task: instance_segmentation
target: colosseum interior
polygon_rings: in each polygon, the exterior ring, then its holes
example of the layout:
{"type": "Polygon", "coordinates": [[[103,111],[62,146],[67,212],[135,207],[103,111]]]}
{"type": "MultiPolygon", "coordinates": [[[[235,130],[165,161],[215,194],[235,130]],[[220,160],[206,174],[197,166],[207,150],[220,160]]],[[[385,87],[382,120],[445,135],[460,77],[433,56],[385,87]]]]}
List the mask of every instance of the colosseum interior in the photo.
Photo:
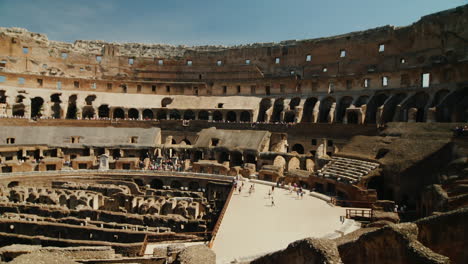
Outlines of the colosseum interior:
{"type": "MultiPolygon", "coordinates": [[[[293,240],[283,239],[286,245],[260,255],[242,252],[240,244],[248,244],[249,238],[238,238],[238,263],[468,263],[467,239],[468,235],[468,5],[425,16],[411,25],[402,27],[387,26],[330,37],[236,46],[177,46],[78,40],[72,43],[52,41],[46,35],[19,28],[0,28],[0,247],[1,261],[16,263],[22,258],[62,259],[62,263],[214,263],[224,263],[219,258],[223,242],[230,233],[226,231],[230,217],[242,217],[253,225],[252,237],[261,237],[261,212],[245,215],[235,209],[236,204],[252,193],[252,186],[276,190],[276,196],[290,195],[292,188],[307,198],[341,214],[328,219],[320,209],[310,209],[311,213],[331,222],[342,221],[358,228],[336,231],[334,225],[325,230],[336,235],[308,237],[300,234],[293,240]]],[[[293,228],[294,224],[283,222],[284,228],[293,228]]]]}

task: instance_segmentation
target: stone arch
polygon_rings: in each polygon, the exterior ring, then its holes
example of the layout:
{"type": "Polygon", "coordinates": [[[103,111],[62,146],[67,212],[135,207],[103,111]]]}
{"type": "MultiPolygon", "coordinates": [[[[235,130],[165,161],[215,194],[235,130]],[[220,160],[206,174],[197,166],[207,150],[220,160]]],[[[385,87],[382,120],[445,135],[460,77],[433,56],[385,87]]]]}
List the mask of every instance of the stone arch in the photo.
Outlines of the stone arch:
{"type": "Polygon", "coordinates": [[[125,118],[125,113],[123,109],[121,108],[115,108],[113,111],[113,117],[114,119],[118,118],[123,119],[125,118]]]}
{"type": "Polygon", "coordinates": [[[187,110],[184,112],[183,119],[186,120],[195,120],[195,113],[191,110],[187,110]]]}
{"type": "Polygon", "coordinates": [[[237,120],[237,114],[233,111],[228,111],[226,115],[226,121],[231,122],[236,122],[237,120]]]}
{"type": "Polygon", "coordinates": [[[110,110],[108,105],[106,104],[102,104],[104,105],[99,106],[98,111],[98,116],[101,118],[108,118],[110,117],[109,113],[110,115],[110,110]]]}
{"type": "Polygon", "coordinates": [[[270,121],[273,122],[277,122],[281,121],[281,113],[283,112],[284,108],[284,98],[277,98],[274,103],[272,116],[270,121]]]}
{"type": "Polygon", "coordinates": [[[292,152],[297,152],[299,154],[304,154],[305,150],[304,152],[304,147],[300,144],[295,144],[294,146],[293,144],[292,150],[291,148],[292,152]]]}
{"type": "Polygon", "coordinates": [[[179,111],[175,109],[171,109],[173,110],[170,110],[169,114],[170,116],[170,120],[179,120],[181,119],[181,115],[179,111]]]}
{"type": "Polygon", "coordinates": [[[199,112],[198,115],[198,119],[201,120],[209,120],[209,115],[208,111],[203,110],[199,112]]]}
{"type": "Polygon", "coordinates": [[[259,110],[257,121],[260,122],[266,122],[267,120],[267,110],[271,108],[272,107],[272,103],[270,98],[265,98],[260,101],[260,105],[259,110]]]}
{"type": "Polygon", "coordinates": [[[167,111],[163,109],[162,109],[158,111],[156,116],[158,120],[166,120],[167,118],[167,111]]]}
{"type": "Polygon", "coordinates": [[[62,102],[60,99],[61,94],[55,93],[56,94],[52,94],[50,97],[51,102],[53,103],[51,107],[52,113],[52,117],[56,119],[58,119],[62,117],[62,110],[60,105],[62,102]]]}
{"type": "Polygon", "coordinates": [[[148,119],[150,120],[154,118],[154,114],[152,110],[150,109],[144,109],[142,113],[143,120],[144,118],[145,120],[148,119]]]}
{"type": "Polygon", "coordinates": [[[156,189],[162,189],[164,185],[163,181],[160,179],[154,179],[152,180],[151,180],[150,184],[151,188],[156,189]]]}
{"type": "Polygon", "coordinates": [[[44,99],[40,97],[35,97],[31,99],[31,118],[38,118],[42,116],[43,107],[44,99]]]}
{"type": "Polygon", "coordinates": [[[435,93],[434,97],[432,101],[431,106],[436,108],[436,117],[435,117],[437,122],[450,122],[450,117],[449,108],[443,106],[442,104],[444,100],[450,93],[450,91],[446,89],[441,89],[435,93]]]}
{"type": "Polygon", "coordinates": [[[92,106],[93,103],[96,98],[96,95],[89,95],[85,98],[85,102],[87,106],[92,106]]]}
{"type": "Polygon", "coordinates": [[[251,117],[250,112],[246,111],[242,111],[240,114],[240,121],[245,122],[251,122],[251,117]]]}
{"type": "Polygon", "coordinates": [[[177,180],[173,180],[170,185],[171,187],[171,188],[175,189],[179,189],[183,186],[181,182],[177,180]]]}
{"type": "Polygon", "coordinates": [[[329,115],[333,105],[336,101],[335,98],[331,97],[323,98],[320,104],[319,118],[319,122],[324,123],[328,123],[329,121],[329,115]]]}
{"type": "Polygon", "coordinates": [[[5,104],[7,99],[6,92],[5,90],[0,90],[0,104],[5,104]]]}
{"type": "Polygon", "coordinates": [[[353,102],[353,98],[349,96],[345,96],[340,99],[337,109],[336,119],[338,119],[335,121],[342,123],[346,114],[346,109],[351,106],[352,102],[353,102]]]}
{"type": "Polygon", "coordinates": [[[230,165],[231,167],[236,166],[241,166],[244,162],[243,160],[243,156],[241,152],[239,151],[232,151],[230,154],[230,165]]]}
{"type": "Polygon", "coordinates": [[[293,111],[286,111],[284,117],[284,121],[288,123],[293,123],[295,120],[295,112],[293,111]]]}
{"type": "Polygon", "coordinates": [[[304,104],[304,106],[302,118],[301,122],[313,122],[313,111],[318,99],[314,97],[309,97],[311,98],[307,98],[304,104]]]}
{"type": "Polygon", "coordinates": [[[284,169],[286,168],[286,159],[285,161],[284,157],[278,155],[278,157],[277,155],[273,161],[273,165],[284,169]]]}
{"type": "Polygon", "coordinates": [[[288,171],[295,170],[297,169],[298,171],[300,168],[300,160],[296,157],[292,157],[288,162],[288,171]]]}
{"type": "Polygon", "coordinates": [[[393,121],[393,119],[397,105],[401,103],[406,97],[406,93],[400,93],[395,95],[394,95],[386,101],[383,111],[382,116],[382,120],[384,123],[393,121]]]}
{"type": "Polygon", "coordinates": [[[223,116],[221,112],[219,111],[214,111],[213,116],[213,120],[216,121],[221,121],[223,120],[223,116]]]}
{"type": "Polygon", "coordinates": [[[289,105],[289,109],[291,110],[295,110],[296,107],[299,106],[301,99],[300,97],[295,97],[291,99],[289,105]]]}
{"type": "Polygon", "coordinates": [[[194,191],[198,191],[199,188],[200,190],[200,185],[199,183],[195,181],[191,181],[190,183],[189,181],[188,188],[189,190],[194,191]]]}
{"type": "Polygon", "coordinates": [[[359,97],[356,101],[354,105],[357,107],[362,107],[360,106],[365,105],[367,104],[369,100],[369,96],[365,95],[363,95],[359,97]]]}
{"type": "Polygon", "coordinates": [[[139,117],[139,111],[137,109],[133,108],[132,108],[128,110],[128,118],[134,119],[138,119],[139,117]]]}
{"type": "Polygon", "coordinates": [[[178,144],[183,145],[191,145],[191,142],[186,138],[185,138],[178,144]]]}
{"type": "Polygon", "coordinates": [[[223,150],[224,151],[217,151],[216,155],[217,157],[217,161],[220,163],[227,162],[225,161],[230,161],[230,156],[228,152],[223,150]]]}
{"type": "Polygon", "coordinates": [[[416,116],[414,117],[414,121],[419,122],[424,122],[426,118],[426,107],[428,104],[430,97],[428,93],[424,92],[418,92],[409,98],[406,102],[404,106],[402,106],[399,118],[399,121],[407,121],[411,119],[409,116],[409,109],[413,108],[417,109],[416,116]]]}
{"type": "Polygon", "coordinates": [[[389,97],[385,94],[381,93],[374,96],[373,96],[367,104],[366,114],[365,123],[376,123],[377,116],[377,112],[378,108],[382,106],[388,98],[389,97]]]}
{"type": "Polygon", "coordinates": [[[23,100],[26,98],[22,95],[18,95],[15,100],[15,103],[12,108],[12,112],[13,116],[19,116],[24,117],[25,113],[25,107],[23,103],[23,100]]]}
{"type": "Polygon", "coordinates": [[[69,97],[68,106],[67,110],[66,119],[77,119],[78,111],[78,109],[76,103],[77,99],[77,95],[72,95],[70,96],[69,97]]]}
{"type": "Polygon", "coordinates": [[[347,123],[350,124],[358,124],[359,120],[359,116],[357,111],[349,111],[347,114],[347,123]]]}
{"type": "Polygon", "coordinates": [[[167,105],[171,104],[173,101],[173,99],[169,97],[166,97],[162,99],[161,102],[161,106],[163,107],[167,107],[167,105]]]}
{"type": "Polygon", "coordinates": [[[93,118],[95,114],[95,111],[93,107],[91,106],[84,106],[82,110],[82,118],[93,118]]]}
{"type": "Polygon", "coordinates": [[[306,159],[306,170],[309,171],[314,171],[315,166],[315,162],[311,159],[306,159]]]}

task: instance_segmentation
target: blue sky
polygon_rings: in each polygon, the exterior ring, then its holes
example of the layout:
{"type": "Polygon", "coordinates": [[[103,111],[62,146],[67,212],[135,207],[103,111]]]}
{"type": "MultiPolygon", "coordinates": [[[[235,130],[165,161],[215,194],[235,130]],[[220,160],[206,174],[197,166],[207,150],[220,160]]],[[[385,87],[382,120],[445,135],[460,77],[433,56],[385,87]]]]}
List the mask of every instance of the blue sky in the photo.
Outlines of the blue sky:
{"type": "Polygon", "coordinates": [[[232,45],[259,42],[276,42],[284,40],[323,37],[355,31],[363,30],[388,24],[398,26],[408,25],[418,20],[421,16],[462,5],[468,4],[468,0],[311,0],[138,0],[0,0],[0,27],[23,27],[33,32],[46,33],[51,40],[72,42],[77,39],[98,40],[121,42],[135,42],[198,45],[232,45]]]}

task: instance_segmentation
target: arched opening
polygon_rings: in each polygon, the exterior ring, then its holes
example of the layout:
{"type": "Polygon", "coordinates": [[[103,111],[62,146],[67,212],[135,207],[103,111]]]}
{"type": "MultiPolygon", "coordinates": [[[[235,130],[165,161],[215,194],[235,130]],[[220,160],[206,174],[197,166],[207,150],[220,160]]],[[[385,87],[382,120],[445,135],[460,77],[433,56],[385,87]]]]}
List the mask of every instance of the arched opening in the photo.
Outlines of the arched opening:
{"type": "Polygon", "coordinates": [[[222,113],[219,111],[215,111],[213,114],[213,120],[216,121],[221,121],[223,118],[222,113]]]}
{"type": "Polygon", "coordinates": [[[42,116],[43,106],[44,100],[40,97],[36,97],[31,99],[31,118],[38,118],[42,116]]]}
{"type": "Polygon", "coordinates": [[[170,110],[170,120],[179,120],[181,119],[181,115],[179,111],[175,109],[171,109],[173,110],[170,110]]]}
{"type": "Polygon", "coordinates": [[[190,183],[189,181],[188,189],[192,191],[198,191],[199,188],[200,190],[200,186],[198,182],[192,181],[190,183]]]}
{"type": "Polygon", "coordinates": [[[423,92],[418,92],[409,99],[402,108],[401,110],[402,110],[400,114],[399,121],[408,121],[410,117],[408,116],[409,112],[408,114],[410,108],[416,108],[417,110],[415,118],[414,118],[416,122],[424,122],[426,118],[425,117],[425,111],[430,97],[427,93],[423,92]]]}
{"type": "Polygon", "coordinates": [[[377,109],[382,106],[385,102],[387,100],[388,96],[384,94],[380,94],[373,96],[367,104],[366,114],[365,123],[374,124],[376,123],[377,115],[377,109]]]}
{"type": "Polygon", "coordinates": [[[317,102],[318,101],[317,98],[311,97],[312,98],[307,98],[304,104],[304,106],[302,118],[301,122],[312,122],[313,120],[313,112],[315,105],[317,102]]]}
{"type": "Polygon", "coordinates": [[[300,103],[301,99],[298,97],[294,97],[296,98],[293,98],[290,100],[289,107],[290,110],[295,110],[295,109],[300,103]]]}
{"type": "Polygon", "coordinates": [[[170,187],[174,189],[180,189],[182,187],[182,183],[179,181],[175,180],[174,179],[171,183],[170,187]]]}
{"type": "Polygon", "coordinates": [[[401,93],[394,95],[388,100],[384,106],[383,112],[382,115],[382,121],[385,123],[394,121],[393,120],[393,119],[397,105],[401,103],[406,97],[407,95],[404,93],[401,93]]]}
{"type": "Polygon", "coordinates": [[[295,120],[295,112],[293,111],[287,111],[286,113],[285,111],[284,121],[288,123],[293,123],[295,120]]]}
{"type": "Polygon", "coordinates": [[[67,110],[66,119],[77,119],[77,115],[78,109],[76,103],[77,99],[77,95],[71,95],[69,98],[68,106],[67,110]]]}
{"type": "Polygon", "coordinates": [[[267,98],[265,98],[261,100],[259,110],[257,121],[259,122],[263,122],[267,121],[267,116],[266,111],[272,106],[271,99],[267,98]]]}
{"type": "Polygon", "coordinates": [[[125,118],[125,114],[123,109],[121,108],[115,108],[113,112],[113,118],[115,119],[120,118],[118,119],[123,119],[125,118]]]}
{"type": "Polygon", "coordinates": [[[51,102],[53,103],[51,108],[52,112],[52,117],[56,119],[60,119],[62,115],[62,110],[60,105],[61,101],[60,98],[60,94],[52,94],[50,98],[51,98],[51,102]]]}
{"type": "Polygon", "coordinates": [[[191,145],[191,143],[188,139],[184,138],[186,139],[181,140],[180,144],[183,145],[191,145]]]}
{"type": "Polygon", "coordinates": [[[143,119],[148,120],[149,120],[153,119],[154,115],[152,110],[150,109],[144,109],[142,114],[143,118],[143,119]]]}
{"type": "Polygon", "coordinates": [[[166,120],[167,118],[167,114],[166,110],[160,110],[158,111],[156,116],[158,120],[166,120]]]}
{"type": "Polygon", "coordinates": [[[236,122],[237,120],[237,116],[235,112],[233,111],[229,111],[228,113],[227,111],[226,120],[229,122],[236,122]]]}
{"type": "Polygon", "coordinates": [[[24,117],[25,113],[25,107],[23,103],[23,101],[25,97],[21,95],[18,95],[15,100],[15,103],[12,108],[12,112],[13,116],[24,117]]]}
{"type": "Polygon", "coordinates": [[[219,151],[221,152],[217,152],[217,161],[220,163],[222,163],[226,161],[230,161],[229,154],[227,151],[219,151]]]}
{"type": "Polygon", "coordinates": [[[348,111],[347,116],[347,123],[350,124],[358,124],[358,118],[359,120],[358,113],[357,111],[348,111]]]}
{"type": "Polygon", "coordinates": [[[253,154],[249,153],[245,155],[245,163],[257,164],[256,163],[256,156],[253,154]]]}
{"type": "Polygon", "coordinates": [[[209,113],[207,111],[203,110],[199,112],[198,115],[198,119],[201,120],[208,120],[209,118],[209,113]]]}
{"type": "Polygon", "coordinates": [[[82,110],[82,118],[86,118],[90,119],[94,117],[95,113],[95,111],[93,107],[91,106],[84,106],[82,110]]]}
{"type": "Polygon", "coordinates": [[[237,151],[232,151],[230,157],[230,165],[231,167],[236,166],[240,166],[244,163],[243,160],[243,156],[241,152],[237,151]]]}
{"type": "Polygon", "coordinates": [[[0,90],[0,104],[5,104],[7,99],[7,96],[5,95],[6,91],[4,90],[0,90]]]}
{"type": "Polygon", "coordinates": [[[353,104],[357,107],[361,107],[363,105],[367,104],[368,100],[369,100],[369,96],[365,95],[364,95],[362,96],[361,96],[357,99],[355,104],[353,104]]]}
{"type": "Polygon", "coordinates": [[[436,107],[436,117],[435,117],[437,122],[450,122],[450,115],[449,110],[448,108],[441,105],[443,101],[447,96],[450,93],[449,90],[443,89],[438,91],[437,91],[431,104],[431,107],[436,107]]]}
{"type": "Polygon", "coordinates": [[[186,110],[184,113],[184,118],[182,119],[187,120],[195,120],[195,113],[191,110],[186,110]]]}
{"type": "Polygon", "coordinates": [[[98,116],[101,118],[109,118],[109,116],[110,110],[108,105],[101,105],[98,109],[98,116]]]}
{"type": "Polygon", "coordinates": [[[455,90],[446,96],[442,101],[437,108],[439,112],[443,113],[440,119],[449,122],[468,122],[467,117],[468,119],[468,87],[463,88],[455,90]]]}
{"type": "Polygon", "coordinates": [[[240,121],[243,122],[251,122],[251,116],[249,112],[247,111],[242,111],[240,114],[240,121]]]}
{"type": "Polygon", "coordinates": [[[336,119],[337,119],[336,121],[341,123],[344,119],[346,113],[346,109],[352,104],[353,100],[353,98],[349,96],[344,96],[346,97],[341,98],[338,105],[336,119]]]}
{"type": "Polygon", "coordinates": [[[164,185],[163,181],[159,179],[153,179],[150,183],[151,188],[156,189],[162,189],[164,185]]]}
{"type": "Polygon", "coordinates": [[[271,118],[271,122],[277,122],[281,121],[281,114],[284,109],[284,98],[279,98],[275,100],[273,108],[273,112],[271,118]]]}
{"type": "Polygon", "coordinates": [[[162,99],[161,102],[161,106],[163,107],[167,107],[167,105],[171,104],[173,101],[173,99],[168,97],[166,97],[162,99]]]}
{"type": "Polygon", "coordinates": [[[323,99],[320,104],[319,118],[319,122],[324,123],[328,123],[329,121],[329,117],[330,111],[334,103],[335,103],[335,99],[332,97],[328,97],[324,99],[323,99]]]}
{"type": "Polygon", "coordinates": [[[139,111],[137,109],[133,108],[132,108],[128,110],[128,118],[133,119],[139,119],[139,111]]]}
{"type": "Polygon", "coordinates": [[[96,97],[95,95],[90,95],[85,98],[85,102],[87,106],[92,106],[93,101],[97,98],[96,97]]]}
{"type": "Polygon", "coordinates": [[[193,161],[196,162],[203,159],[203,152],[201,151],[195,151],[193,155],[193,161]]]}
{"type": "Polygon", "coordinates": [[[300,144],[295,144],[294,146],[293,144],[292,150],[291,148],[292,152],[297,152],[299,154],[304,154],[304,147],[300,144]]]}
{"type": "Polygon", "coordinates": [[[384,199],[384,180],[382,176],[373,176],[367,183],[367,189],[373,189],[377,191],[378,200],[379,199],[384,199]]]}

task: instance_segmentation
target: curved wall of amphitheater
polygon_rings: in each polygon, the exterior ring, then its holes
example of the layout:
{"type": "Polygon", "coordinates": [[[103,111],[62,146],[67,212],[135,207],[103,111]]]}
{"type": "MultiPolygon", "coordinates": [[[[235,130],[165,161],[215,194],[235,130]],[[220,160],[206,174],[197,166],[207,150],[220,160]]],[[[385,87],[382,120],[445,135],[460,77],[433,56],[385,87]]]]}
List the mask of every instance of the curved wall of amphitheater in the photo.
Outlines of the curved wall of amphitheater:
{"type": "Polygon", "coordinates": [[[120,44],[97,41],[77,41],[70,43],[51,41],[44,35],[14,28],[2,28],[0,32],[0,115],[7,116],[74,118],[190,119],[229,121],[352,123],[383,123],[392,121],[445,122],[467,121],[466,106],[467,57],[466,44],[468,33],[462,25],[466,25],[467,7],[460,8],[426,16],[412,25],[400,28],[388,26],[337,36],[308,40],[255,44],[231,47],[211,46],[192,47],[130,43],[120,44]]]}

